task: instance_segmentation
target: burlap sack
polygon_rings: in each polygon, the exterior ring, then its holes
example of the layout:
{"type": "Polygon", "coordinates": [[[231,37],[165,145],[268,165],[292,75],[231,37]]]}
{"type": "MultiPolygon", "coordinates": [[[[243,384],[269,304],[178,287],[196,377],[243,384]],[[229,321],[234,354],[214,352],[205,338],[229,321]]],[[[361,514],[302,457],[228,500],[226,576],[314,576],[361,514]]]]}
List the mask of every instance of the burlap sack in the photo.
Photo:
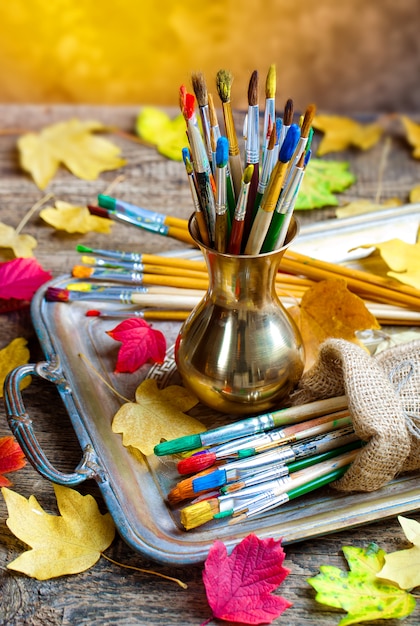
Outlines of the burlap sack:
{"type": "Polygon", "coordinates": [[[346,394],[354,428],[360,439],[366,443],[342,479],[332,484],[335,488],[344,491],[372,491],[379,488],[400,473],[420,468],[420,340],[390,348],[372,357],[363,348],[345,340],[329,339],[322,344],[317,362],[303,376],[291,399],[293,404],[300,404],[323,398],[346,394]]]}

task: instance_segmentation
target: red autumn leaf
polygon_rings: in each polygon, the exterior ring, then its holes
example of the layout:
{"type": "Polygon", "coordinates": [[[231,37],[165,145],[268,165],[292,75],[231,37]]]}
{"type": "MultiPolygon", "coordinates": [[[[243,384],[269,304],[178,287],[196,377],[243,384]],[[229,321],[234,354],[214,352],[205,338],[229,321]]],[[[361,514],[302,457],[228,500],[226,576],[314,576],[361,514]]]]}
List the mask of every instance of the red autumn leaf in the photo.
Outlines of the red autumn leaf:
{"type": "Polygon", "coordinates": [[[12,472],[22,468],[25,464],[25,457],[23,452],[18,443],[10,436],[6,436],[1,438],[0,439],[0,487],[7,487],[11,485],[11,482],[3,475],[6,473],[12,472]]]}
{"type": "Polygon", "coordinates": [[[130,318],[120,323],[112,330],[106,333],[116,340],[123,343],[119,351],[115,371],[120,373],[125,372],[131,373],[135,371],[148,361],[161,364],[164,360],[166,352],[166,340],[162,332],[154,329],[145,321],[139,318],[130,318]]]}
{"type": "Polygon", "coordinates": [[[282,565],[285,555],[281,544],[281,540],[277,541],[271,538],[260,540],[255,534],[250,534],[237,544],[229,557],[224,542],[216,540],[212,546],[207,557],[203,574],[203,579],[209,604],[213,612],[213,617],[228,621],[240,622],[246,624],[259,624],[270,623],[293,604],[282,597],[270,594],[283,582],[290,571],[282,565]]]}
{"type": "Polygon", "coordinates": [[[17,258],[6,262],[0,263],[0,298],[6,299],[10,298],[29,301],[40,286],[52,278],[52,275],[44,270],[35,258],[17,258]]]}

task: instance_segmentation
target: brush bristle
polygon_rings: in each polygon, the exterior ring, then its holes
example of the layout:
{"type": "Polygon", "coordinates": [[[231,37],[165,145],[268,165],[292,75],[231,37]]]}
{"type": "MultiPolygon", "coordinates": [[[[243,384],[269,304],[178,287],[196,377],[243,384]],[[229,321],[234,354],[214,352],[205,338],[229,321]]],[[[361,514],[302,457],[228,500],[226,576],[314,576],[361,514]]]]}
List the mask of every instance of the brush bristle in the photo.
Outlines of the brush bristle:
{"type": "Polygon", "coordinates": [[[279,157],[279,161],[283,163],[287,163],[291,158],[296,147],[300,136],[300,127],[296,124],[292,124],[289,129],[282,145],[280,149],[279,157]]]}
{"type": "Polygon", "coordinates": [[[243,175],[243,182],[246,184],[250,183],[251,180],[253,175],[254,170],[254,166],[253,164],[249,164],[245,169],[243,175]]]}
{"type": "Polygon", "coordinates": [[[89,211],[90,214],[93,215],[107,219],[110,219],[110,215],[106,209],[95,205],[90,205],[90,203],[87,207],[89,211]]]}
{"type": "Polygon", "coordinates": [[[195,109],[195,97],[192,93],[187,93],[185,99],[184,116],[187,121],[191,119],[194,115],[195,109]]]}
{"type": "Polygon", "coordinates": [[[211,93],[208,93],[208,99],[209,113],[210,125],[213,127],[218,126],[218,121],[215,107],[213,97],[211,93]]]}
{"type": "Polygon", "coordinates": [[[187,91],[185,85],[181,85],[179,91],[179,106],[181,111],[185,118],[185,99],[187,91]]]}
{"type": "Polygon", "coordinates": [[[219,508],[217,500],[205,500],[200,502],[190,505],[181,510],[180,517],[181,522],[185,529],[188,530],[198,527],[213,519],[219,508]]]}
{"type": "Polygon", "coordinates": [[[79,244],[77,245],[76,246],[76,251],[79,252],[92,253],[93,251],[93,249],[89,247],[79,244]]]}
{"type": "Polygon", "coordinates": [[[229,102],[231,93],[231,87],[233,80],[232,74],[227,70],[221,69],[223,70],[219,70],[216,76],[216,84],[218,93],[220,98],[223,103],[229,102]]]}
{"type": "Polygon", "coordinates": [[[169,455],[196,449],[201,447],[201,439],[199,434],[194,434],[186,436],[177,438],[172,440],[166,441],[161,442],[154,447],[154,455],[160,456],[169,455]]]}
{"type": "Polygon", "coordinates": [[[229,143],[227,137],[222,136],[217,140],[216,151],[216,163],[217,167],[223,167],[227,166],[229,155],[229,143]]]}
{"type": "Polygon", "coordinates": [[[248,89],[248,102],[249,106],[256,106],[258,103],[258,94],[259,80],[258,71],[254,70],[251,76],[248,89]]]}
{"type": "Polygon", "coordinates": [[[79,266],[77,265],[72,268],[72,276],[76,278],[88,278],[92,276],[93,270],[93,269],[89,267],[79,266]]]}
{"type": "Polygon", "coordinates": [[[302,124],[301,131],[301,137],[308,137],[316,111],[316,107],[313,103],[307,107],[302,124]]]}
{"type": "Polygon", "coordinates": [[[290,126],[293,120],[294,107],[294,103],[292,99],[288,99],[285,105],[283,119],[283,124],[286,126],[290,126]]]}
{"type": "Polygon", "coordinates": [[[225,484],[226,480],[226,474],[225,470],[221,469],[215,469],[215,470],[206,474],[202,476],[197,477],[192,480],[192,488],[194,493],[216,489],[220,487],[225,484]]]}
{"type": "Polygon", "coordinates": [[[276,66],[273,62],[273,64],[271,64],[267,75],[266,82],[266,98],[274,98],[276,93],[276,66]]]}
{"type": "Polygon", "coordinates": [[[70,297],[70,292],[66,289],[50,287],[46,289],[45,298],[47,301],[56,302],[60,301],[65,302],[69,301],[70,297]]]}
{"type": "Polygon", "coordinates": [[[197,72],[198,73],[193,73],[191,78],[192,82],[193,89],[199,106],[208,106],[208,99],[207,88],[205,78],[203,73],[197,72]]]}
{"type": "Polygon", "coordinates": [[[193,474],[208,468],[212,466],[216,462],[216,457],[214,453],[207,452],[203,452],[184,459],[180,460],[177,465],[177,469],[178,473],[182,475],[189,474],[193,474]]]}

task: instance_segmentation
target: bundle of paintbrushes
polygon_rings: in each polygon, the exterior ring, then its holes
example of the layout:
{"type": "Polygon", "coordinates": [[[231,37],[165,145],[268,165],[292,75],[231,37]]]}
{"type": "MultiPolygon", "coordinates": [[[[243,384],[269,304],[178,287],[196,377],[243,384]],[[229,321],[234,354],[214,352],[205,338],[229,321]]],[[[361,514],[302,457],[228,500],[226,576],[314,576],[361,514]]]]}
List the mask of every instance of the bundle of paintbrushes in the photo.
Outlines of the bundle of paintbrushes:
{"type": "Polygon", "coordinates": [[[315,105],[308,106],[299,124],[293,122],[294,113],[292,99],[285,103],[283,118],[276,117],[276,70],[273,64],[268,71],[266,81],[264,114],[260,122],[259,87],[258,72],[254,71],[249,82],[248,97],[248,110],[244,126],[244,149],[241,155],[233,117],[231,98],[232,74],[222,69],[216,75],[216,87],[222,106],[225,136],[221,134],[212,94],[208,93],[205,78],[201,73],[192,74],[193,95],[183,85],[180,89],[180,107],[186,121],[189,146],[183,150],[183,158],[190,185],[195,214],[202,242],[220,252],[234,254],[257,254],[274,250],[283,246],[306,166],[310,158],[311,126],[315,111],[315,105]],[[198,116],[194,108],[198,102],[198,116]]]}
{"type": "Polygon", "coordinates": [[[177,463],[178,474],[190,474],[172,488],[167,497],[172,507],[187,500],[191,502],[180,510],[181,522],[187,531],[215,519],[230,518],[229,523],[233,524],[276,508],[292,499],[325,485],[341,476],[355,457],[361,443],[354,432],[347,406],[347,400],[344,396],[314,402],[301,406],[287,408],[249,418],[204,432],[200,434],[163,442],[155,447],[155,454],[159,456],[194,450],[192,454],[177,463]]]}

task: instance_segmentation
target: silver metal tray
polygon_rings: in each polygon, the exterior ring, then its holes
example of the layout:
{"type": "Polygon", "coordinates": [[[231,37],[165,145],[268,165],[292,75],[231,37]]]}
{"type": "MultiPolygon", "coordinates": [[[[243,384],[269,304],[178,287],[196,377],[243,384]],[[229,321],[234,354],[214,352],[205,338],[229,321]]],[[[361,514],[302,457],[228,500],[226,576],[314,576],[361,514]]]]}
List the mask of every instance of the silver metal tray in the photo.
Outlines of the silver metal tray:
{"type": "MultiPolygon", "coordinates": [[[[144,366],[135,375],[113,374],[119,344],[104,333],[115,325],[117,321],[85,316],[86,310],[93,307],[87,303],[53,303],[44,301],[47,286],[64,287],[70,277],[64,276],[49,282],[36,293],[32,303],[32,320],[45,355],[45,361],[16,368],[8,377],[5,384],[5,404],[10,427],[36,470],[51,481],[70,486],[76,485],[89,478],[95,479],[122,538],[134,549],[157,561],[177,565],[203,562],[214,539],[221,539],[230,548],[252,531],[262,537],[283,538],[284,544],[300,541],[420,509],[419,473],[402,476],[374,493],[343,495],[328,487],[293,501],[263,516],[232,526],[222,521],[215,521],[188,532],[180,525],[178,509],[171,509],[164,497],[178,479],[174,461],[169,458],[135,456],[122,445],[121,436],[111,431],[112,418],[123,402],[99,380],[97,375],[80,355],[84,355],[108,383],[127,398],[133,399],[136,386],[146,377],[155,377],[161,386],[180,383],[171,357],[161,366],[144,366]],[[55,469],[45,456],[36,439],[36,430],[19,389],[20,381],[27,375],[40,377],[56,385],[67,411],[83,451],[83,458],[73,473],[65,474],[55,469]]],[[[208,427],[227,421],[225,416],[217,415],[199,405],[193,411],[208,427]]],[[[154,322],[154,327],[163,331],[170,346],[175,341],[180,323],[154,322]]]]}

